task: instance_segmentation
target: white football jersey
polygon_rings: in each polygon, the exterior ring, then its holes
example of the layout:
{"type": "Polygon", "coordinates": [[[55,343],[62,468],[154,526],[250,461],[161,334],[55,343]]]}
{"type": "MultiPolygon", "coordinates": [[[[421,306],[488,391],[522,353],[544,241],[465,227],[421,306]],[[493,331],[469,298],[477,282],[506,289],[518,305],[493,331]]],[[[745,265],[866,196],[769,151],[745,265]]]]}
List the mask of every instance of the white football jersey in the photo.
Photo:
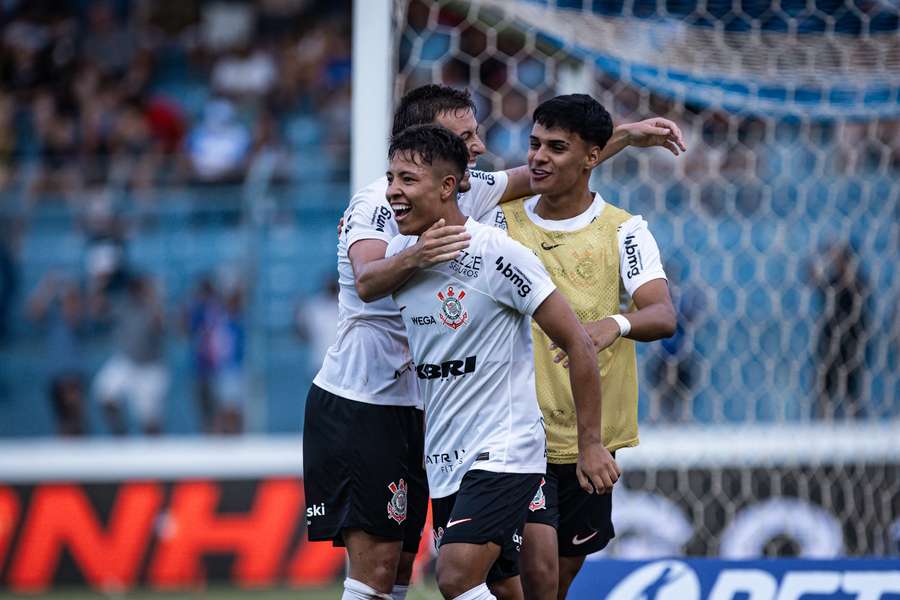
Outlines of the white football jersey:
{"type": "MultiPolygon", "coordinates": [[[[396,305],[390,297],[367,303],[362,301],[357,294],[354,275],[348,252],[355,242],[368,239],[381,240],[388,244],[399,233],[392,210],[386,199],[387,181],[384,176],[357,192],[343,215],[344,227],[338,241],[339,306],[337,338],[325,355],[322,366],[314,380],[315,385],[340,397],[373,404],[422,407],[413,375],[405,330],[396,305]]],[[[496,207],[506,188],[508,177],[505,172],[487,172],[471,171],[471,190],[459,196],[459,207],[465,214],[479,220],[496,207]]]]}
{"type": "MultiPolygon", "coordinates": [[[[657,242],[648,227],[647,221],[640,215],[635,215],[620,225],[617,233],[620,263],[620,277],[623,289],[630,298],[641,285],[655,279],[666,279],[657,242]]],[[[600,194],[595,192],[593,202],[584,212],[571,218],[562,220],[547,220],[540,217],[534,210],[541,195],[534,196],[526,200],[523,205],[526,213],[530,220],[541,228],[552,231],[577,231],[587,226],[603,212],[606,203],[600,194]]],[[[483,216],[480,222],[507,231],[507,226],[502,207],[498,206],[483,216]]]]}
{"type": "MultiPolygon", "coordinates": [[[[426,424],[425,461],[431,497],[441,498],[456,492],[464,474],[471,468],[510,473],[545,473],[545,434],[535,391],[531,328],[531,315],[556,288],[540,261],[531,251],[496,228],[477,223],[470,218],[465,225],[472,236],[470,246],[459,258],[418,272],[394,294],[407,330],[417,380],[424,400],[426,424]]],[[[417,242],[416,236],[398,236],[387,248],[390,256],[417,242]]]]}

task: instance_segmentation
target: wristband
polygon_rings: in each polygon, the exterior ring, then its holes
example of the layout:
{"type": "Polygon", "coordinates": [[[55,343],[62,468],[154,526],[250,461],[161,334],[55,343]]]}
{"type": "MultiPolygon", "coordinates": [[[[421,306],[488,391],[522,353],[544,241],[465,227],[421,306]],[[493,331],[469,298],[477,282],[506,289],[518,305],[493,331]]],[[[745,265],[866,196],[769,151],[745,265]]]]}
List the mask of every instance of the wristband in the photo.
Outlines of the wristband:
{"type": "Polygon", "coordinates": [[[631,324],[629,320],[624,316],[620,314],[614,314],[609,317],[614,320],[618,325],[620,332],[619,337],[626,337],[631,330],[631,324]]]}

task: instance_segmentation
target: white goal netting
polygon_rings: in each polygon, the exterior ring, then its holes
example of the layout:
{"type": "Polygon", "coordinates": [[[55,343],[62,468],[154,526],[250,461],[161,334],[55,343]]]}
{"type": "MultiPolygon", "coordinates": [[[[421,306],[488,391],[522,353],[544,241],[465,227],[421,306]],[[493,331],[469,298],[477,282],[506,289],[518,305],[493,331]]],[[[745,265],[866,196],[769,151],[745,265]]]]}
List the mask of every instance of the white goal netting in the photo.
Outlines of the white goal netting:
{"type": "Polygon", "coordinates": [[[674,436],[670,453],[685,458],[654,466],[639,449],[622,493],[635,514],[619,512],[620,540],[610,551],[629,556],[673,553],[737,555],[737,548],[750,548],[750,554],[853,555],[900,553],[900,460],[891,440],[900,438],[900,108],[900,7],[885,0],[478,0],[466,1],[396,0],[395,5],[396,97],[415,86],[436,81],[472,90],[489,153],[482,167],[499,168],[524,163],[533,108],[554,94],[590,92],[608,108],[617,124],[658,115],[675,120],[684,130],[690,151],[679,159],[660,149],[628,149],[597,169],[592,185],[609,201],[646,218],[660,246],[679,313],[679,329],[674,338],[640,347],[640,411],[645,441],[691,425],[691,435],[674,436]],[[824,442],[829,448],[798,461],[780,439],[824,442]],[[756,436],[726,463],[715,459],[735,437],[756,436]],[[669,515],[653,533],[647,526],[632,528],[650,515],[669,515]],[[848,442],[861,439],[877,445],[875,453],[860,453],[848,442]],[[726,431],[726,438],[706,439],[708,430],[726,431]]]}

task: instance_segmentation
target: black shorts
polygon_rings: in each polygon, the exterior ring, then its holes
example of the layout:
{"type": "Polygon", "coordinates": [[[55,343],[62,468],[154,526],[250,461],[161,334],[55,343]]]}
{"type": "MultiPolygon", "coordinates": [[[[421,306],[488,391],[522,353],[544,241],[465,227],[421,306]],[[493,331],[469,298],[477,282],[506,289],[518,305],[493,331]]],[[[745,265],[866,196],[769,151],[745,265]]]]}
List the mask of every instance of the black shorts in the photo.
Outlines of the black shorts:
{"type": "Polygon", "coordinates": [[[559,555],[575,557],[588,555],[603,549],[615,536],[611,515],[611,494],[589,494],[582,489],[577,479],[575,464],[548,464],[547,473],[537,493],[530,503],[527,518],[527,523],[538,523],[550,525],[557,531],[559,555]]]}
{"type": "Polygon", "coordinates": [[[537,474],[497,473],[472,468],[464,475],[457,493],[443,498],[432,499],[432,512],[434,536],[436,547],[450,543],[484,544],[492,541],[501,547],[501,554],[488,573],[487,581],[492,582],[519,575],[518,561],[529,503],[534,496],[543,475],[537,474]]]}
{"type": "Polygon", "coordinates": [[[424,429],[423,412],[413,407],[375,405],[341,398],[312,384],[307,398],[303,437],[303,479],[306,503],[307,533],[310,541],[332,541],[335,546],[343,546],[342,529],[360,529],[372,535],[394,540],[403,540],[403,552],[417,552],[427,513],[428,491],[424,465],[424,429]]]}

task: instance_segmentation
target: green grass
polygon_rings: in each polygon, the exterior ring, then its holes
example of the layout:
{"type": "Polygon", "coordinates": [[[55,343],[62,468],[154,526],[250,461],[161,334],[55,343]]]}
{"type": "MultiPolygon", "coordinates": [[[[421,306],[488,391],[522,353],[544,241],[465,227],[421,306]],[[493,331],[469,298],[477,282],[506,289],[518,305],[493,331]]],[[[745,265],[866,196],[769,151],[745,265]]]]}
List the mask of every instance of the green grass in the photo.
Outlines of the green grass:
{"type": "MultiPolygon", "coordinates": [[[[142,590],[125,593],[106,594],[87,591],[82,588],[66,588],[53,590],[44,594],[27,595],[0,593],[0,600],[172,600],[241,600],[245,599],[260,600],[340,600],[343,589],[339,584],[324,588],[312,589],[288,589],[284,588],[265,590],[248,590],[226,587],[211,587],[205,590],[182,592],[159,592],[142,590]]],[[[440,596],[433,585],[417,585],[410,589],[407,600],[439,600],[440,596]]]]}

